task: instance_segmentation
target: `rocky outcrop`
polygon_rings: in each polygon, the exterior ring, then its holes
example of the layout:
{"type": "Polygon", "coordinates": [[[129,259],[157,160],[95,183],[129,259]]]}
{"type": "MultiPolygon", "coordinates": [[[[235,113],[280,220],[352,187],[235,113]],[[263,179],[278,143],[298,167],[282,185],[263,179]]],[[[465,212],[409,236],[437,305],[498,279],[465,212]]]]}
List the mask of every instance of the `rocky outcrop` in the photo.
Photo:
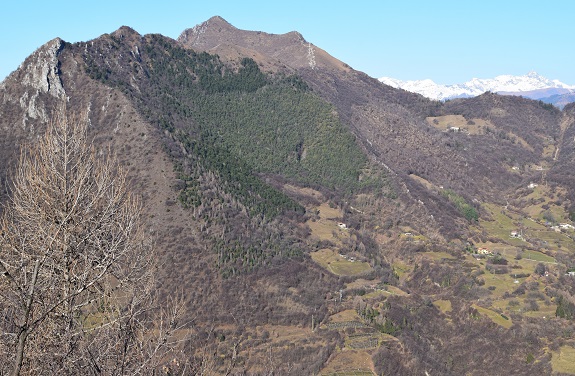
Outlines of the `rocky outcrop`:
{"type": "Polygon", "coordinates": [[[48,93],[56,97],[66,94],[60,78],[60,73],[58,56],[64,45],[64,41],[59,38],[55,38],[41,47],[30,56],[24,64],[23,76],[21,79],[22,84],[33,87],[41,92],[48,93]]]}
{"type": "MultiPolygon", "coordinates": [[[[32,119],[47,123],[51,110],[46,103],[64,99],[66,94],[61,78],[59,55],[64,48],[65,42],[59,38],[55,38],[39,48],[22,63],[19,68],[7,77],[0,86],[0,99],[2,103],[14,107],[20,107],[23,111],[20,125],[24,129],[28,127],[29,121],[32,119]],[[46,96],[46,100],[40,98],[46,96]]],[[[6,124],[0,122],[4,128],[12,126],[16,124],[6,124]]]]}

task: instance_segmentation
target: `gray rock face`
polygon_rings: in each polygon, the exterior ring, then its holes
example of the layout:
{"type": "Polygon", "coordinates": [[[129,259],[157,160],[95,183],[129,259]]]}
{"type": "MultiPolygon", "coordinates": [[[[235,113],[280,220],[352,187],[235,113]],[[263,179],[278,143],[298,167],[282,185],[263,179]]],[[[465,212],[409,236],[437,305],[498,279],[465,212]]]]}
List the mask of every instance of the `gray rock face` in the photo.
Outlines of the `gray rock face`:
{"type": "MultiPolygon", "coordinates": [[[[20,125],[24,129],[29,128],[29,120],[34,119],[43,122],[47,122],[50,109],[46,108],[45,101],[40,99],[44,95],[59,100],[65,99],[66,93],[62,83],[61,77],[59,56],[64,47],[65,42],[59,38],[55,38],[39,48],[20,65],[18,69],[10,74],[0,85],[0,98],[3,103],[19,107],[24,110],[20,125]]],[[[5,127],[10,127],[10,124],[1,124],[5,127]]]]}
{"type": "Polygon", "coordinates": [[[41,47],[30,57],[31,61],[27,61],[27,66],[24,71],[24,75],[22,79],[22,83],[35,88],[42,92],[48,93],[56,97],[62,96],[65,92],[60,78],[60,74],[58,56],[65,43],[59,38],[55,38],[41,47]]]}

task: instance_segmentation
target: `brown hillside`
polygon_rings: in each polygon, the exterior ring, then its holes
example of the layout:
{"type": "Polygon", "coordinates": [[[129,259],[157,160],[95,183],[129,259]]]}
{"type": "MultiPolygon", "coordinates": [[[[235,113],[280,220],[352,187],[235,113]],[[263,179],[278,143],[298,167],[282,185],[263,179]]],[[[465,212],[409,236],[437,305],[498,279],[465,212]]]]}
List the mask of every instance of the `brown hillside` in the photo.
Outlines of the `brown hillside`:
{"type": "Polygon", "coordinates": [[[294,69],[309,68],[327,68],[345,71],[350,71],[349,66],[334,58],[320,48],[306,41],[302,35],[295,31],[284,34],[271,34],[259,31],[250,31],[237,29],[219,16],[215,16],[191,29],[187,29],[178,37],[178,41],[188,48],[218,54],[225,58],[234,59],[237,53],[241,51],[242,55],[254,58],[256,61],[269,64],[278,63],[294,69]]]}

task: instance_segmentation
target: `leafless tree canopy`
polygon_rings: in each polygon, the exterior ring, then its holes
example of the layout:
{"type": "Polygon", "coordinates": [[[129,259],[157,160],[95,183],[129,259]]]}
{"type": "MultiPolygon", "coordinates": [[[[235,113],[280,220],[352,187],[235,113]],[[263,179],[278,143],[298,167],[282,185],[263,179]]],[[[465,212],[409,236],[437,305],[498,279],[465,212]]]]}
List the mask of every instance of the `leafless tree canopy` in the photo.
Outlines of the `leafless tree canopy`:
{"type": "Polygon", "coordinates": [[[87,141],[87,118],[69,117],[63,109],[53,120],[43,138],[29,148],[23,148],[11,187],[11,198],[4,208],[1,224],[0,251],[0,323],[2,330],[0,345],[0,374],[145,374],[155,367],[162,341],[149,340],[151,333],[167,333],[174,324],[161,318],[153,323],[144,319],[150,307],[153,262],[152,247],[140,224],[140,203],[129,192],[125,173],[108,150],[98,151],[87,141]]]}

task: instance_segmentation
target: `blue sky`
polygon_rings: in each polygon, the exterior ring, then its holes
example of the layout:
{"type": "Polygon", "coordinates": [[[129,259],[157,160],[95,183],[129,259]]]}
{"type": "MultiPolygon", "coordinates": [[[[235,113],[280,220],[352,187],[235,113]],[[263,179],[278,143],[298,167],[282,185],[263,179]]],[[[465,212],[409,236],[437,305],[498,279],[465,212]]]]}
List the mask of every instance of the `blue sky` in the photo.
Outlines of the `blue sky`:
{"type": "Polygon", "coordinates": [[[40,1],[8,0],[1,6],[0,21],[0,80],[16,69],[21,62],[38,47],[53,38],[60,37],[69,42],[85,41],[113,31],[123,25],[130,26],[141,34],[158,33],[175,38],[185,29],[202,22],[215,15],[219,15],[238,28],[282,34],[296,29],[309,41],[356,69],[375,77],[387,76],[404,80],[429,78],[440,84],[460,83],[473,78],[489,78],[503,74],[521,75],[533,70],[550,79],[557,79],[575,86],[575,20],[575,1],[493,0],[427,0],[320,1],[308,0],[262,1],[192,0],[182,1],[114,0],[86,1],[78,0],[40,1]]]}

